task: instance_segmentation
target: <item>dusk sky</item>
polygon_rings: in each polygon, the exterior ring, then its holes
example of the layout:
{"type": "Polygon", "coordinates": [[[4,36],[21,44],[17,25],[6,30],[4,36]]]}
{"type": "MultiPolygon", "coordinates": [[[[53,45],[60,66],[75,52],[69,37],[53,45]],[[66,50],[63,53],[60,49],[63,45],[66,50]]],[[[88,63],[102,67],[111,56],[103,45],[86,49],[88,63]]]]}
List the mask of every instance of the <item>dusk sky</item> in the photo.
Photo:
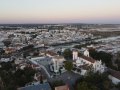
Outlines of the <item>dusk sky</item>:
{"type": "Polygon", "coordinates": [[[120,24],[120,0],[0,0],[0,24],[15,24],[34,23],[38,24],[42,23],[103,23],[116,24],[120,24]]]}

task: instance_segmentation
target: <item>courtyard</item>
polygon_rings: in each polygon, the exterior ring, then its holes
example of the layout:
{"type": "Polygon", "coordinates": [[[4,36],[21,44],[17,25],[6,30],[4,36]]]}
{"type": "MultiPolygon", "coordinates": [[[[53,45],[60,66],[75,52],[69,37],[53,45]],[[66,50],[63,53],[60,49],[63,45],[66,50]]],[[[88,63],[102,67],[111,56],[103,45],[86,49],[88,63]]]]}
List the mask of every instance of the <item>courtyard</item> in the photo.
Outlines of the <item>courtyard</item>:
{"type": "Polygon", "coordinates": [[[48,81],[49,82],[56,80],[62,80],[69,85],[70,90],[74,90],[72,85],[75,81],[76,79],[81,77],[82,76],[71,71],[66,71],[68,72],[65,72],[60,75],[58,75],[52,78],[49,78],[48,81]]]}
{"type": "Polygon", "coordinates": [[[44,74],[47,79],[49,83],[50,82],[51,82],[55,80],[62,80],[67,84],[68,84],[70,90],[74,90],[74,89],[72,85],[74,84],[75,80],[81,77],[81,75],[79,74],[77,74],[71,71],[67,71],[63,73],[60,75],[56,75],[52,72],[51,72],[49,68],[49,64],[51,63],[51,58],[44,58],[46,59],[37,61],[39,64],[44,66],[49,74],[53,76],[52,78],[47,77],[49,76],[43,68],[41,68],[41,70],[43,74],[43,76],[44,74]]]}

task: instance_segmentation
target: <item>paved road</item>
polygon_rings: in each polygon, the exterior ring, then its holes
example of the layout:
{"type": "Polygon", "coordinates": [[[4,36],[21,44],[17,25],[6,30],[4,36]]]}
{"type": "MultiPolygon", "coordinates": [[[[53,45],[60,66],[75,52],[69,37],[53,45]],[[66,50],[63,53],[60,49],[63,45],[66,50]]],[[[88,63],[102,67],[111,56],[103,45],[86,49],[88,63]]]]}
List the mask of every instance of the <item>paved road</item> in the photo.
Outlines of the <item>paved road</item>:
{"type": "Polygon", "coordinates": [[[76,74],[71,71],[70,72],[66,72],[61,75],[59,75],[54,78],[49,78],[48,81],[58,80],[62,80],[67,84],[69,85],[69,89],[71,90],[75,90],[74,89],[72,85],[72,83],[73,85],[76,79],[82,77],[78,74],[76,74]]]}
{"type": "Polygon", "coordinates": [[[41,69],[42,74],[46,77],[47,81],[49,78],[49,77],[45,70],[42,68],[41,69]]]}
{"type": "MultiPolygon", "coordinates": [[[[42,68],[41,69],[41,73],[42,72],[44,76],[45,74],[45,76],[49,82],[53,81],[54,80],[62,80],[67,84],[69,85],[70,90],[74,90],[72,84],[74,84],[74,83],[76,79],[81,77],[81,75],[77,74],[73,73],[75,72],[69,71],[71,72],[65,72],[61,74],[63,75],[57,75],[56,77],[50,78],[49,77],[45,70],[42,68]]],[[[49,71],[49,69],[46,65],[48,71],[49,71]]],[[[49,72],[51,75],[52,73],[49,72]]]]}

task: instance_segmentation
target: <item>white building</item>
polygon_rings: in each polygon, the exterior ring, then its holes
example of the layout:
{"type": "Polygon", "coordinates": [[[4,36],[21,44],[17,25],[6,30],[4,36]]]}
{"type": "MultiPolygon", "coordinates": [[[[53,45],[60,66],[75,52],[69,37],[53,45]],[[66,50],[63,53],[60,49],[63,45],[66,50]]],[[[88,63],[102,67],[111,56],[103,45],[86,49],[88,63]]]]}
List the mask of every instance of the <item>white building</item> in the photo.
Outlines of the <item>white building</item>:
{"type": "Polygon", "coordinates": [[[119,83],[120,83],[120,71],[110,70],[109,69],[109,73],[108,77],[112,82],[113,83],[116,85],[119,83]]]}
{"type": "Polygon", "coordinates": [[[100,61],[94,59],[90,57],[89,58],[89,53],[86,49],[86,51],[84,51],[84,55],[79,57],[78,56],[78,52],[77,51],[73,51],[73,57],[74,63],[73,64],[77,66],[77,68],[81,69],[81,74],[84,75],[86,74],[87,70],[91,69],[90,68],[95,72],[103,73],[106,67],[104,66],[106,65],[102,65],[101,59],[100,61]]]}
{"type": "Polygon", "coordinates": [[[11,61],[10,58],[2,58],[1,57],[0,62],[7,62],[11,61]]]}
{"type": "Polygon", "coordinates": [[[48,50],[43,50],[42,49],[41,54],[43,54],[49,57],[55,57],[53,56],[58,55],[52,51],[48,50]]]}
{"type": "Polygon", "coordinates": [[[62,56],[57,55],[52,58],[52,59],[54,70],[55,73],[59,72],[60,67],[63,67],[63,63],[65,60],[63,56],[62,56]]]}
{"type": "Polygon", "coordinates": [[[75,50],[73,52],[73,60],[77,60],[78,58],[78,52],[79,51],[75,50]]]}

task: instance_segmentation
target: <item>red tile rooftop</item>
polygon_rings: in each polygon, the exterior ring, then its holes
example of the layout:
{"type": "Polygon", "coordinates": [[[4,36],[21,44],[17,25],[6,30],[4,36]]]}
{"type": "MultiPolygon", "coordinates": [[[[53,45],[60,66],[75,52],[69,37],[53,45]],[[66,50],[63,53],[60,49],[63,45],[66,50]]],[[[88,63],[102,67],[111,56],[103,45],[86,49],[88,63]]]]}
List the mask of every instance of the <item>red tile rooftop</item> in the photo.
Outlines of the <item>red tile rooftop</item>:
{"type": "Polygon", "coordinates": [[[26,64],[26,67],[31,67],[31,65],[30,64],[26,64]]]}
{"type": "Polygon", "coordinates": [[[39,67],[39,65],[35,64],[31,65],[34,67],[39,67]]]}
{"type": "Polygon", "coordinates": [[[94,63],[96,60],[92,58],[86,56],[82,56],[79,58],[82,58],[92,63],[94,63]]]}
{"type": "Polygon", "coordinates": [[[73,52],[78,52],[78,50],[73,50],[73,52]]]}
{"type": "Polygon", "coordinates": [[[6,51],[10,51],[14,49],[15,48],[7,48],[6,51]]]}
{"type": "Polygon", "coordinates": [[[112,76],[120,80],[120,71],[110,70],[107,72],[112,76]]]}
{"type": "Polygon", "coordinates": [[[69,89],[68,85],[63,85],[65,86],[61,86],[55,87],[55,90],[69,90],[69,89]]]}
{"type": "Polygon", "coordinates": [[[43,50],[42,52],[41,50],[41,53],[48,54],[52,56],[57,55],[57,54],[52,51],[47,50],[43,50]]]}

